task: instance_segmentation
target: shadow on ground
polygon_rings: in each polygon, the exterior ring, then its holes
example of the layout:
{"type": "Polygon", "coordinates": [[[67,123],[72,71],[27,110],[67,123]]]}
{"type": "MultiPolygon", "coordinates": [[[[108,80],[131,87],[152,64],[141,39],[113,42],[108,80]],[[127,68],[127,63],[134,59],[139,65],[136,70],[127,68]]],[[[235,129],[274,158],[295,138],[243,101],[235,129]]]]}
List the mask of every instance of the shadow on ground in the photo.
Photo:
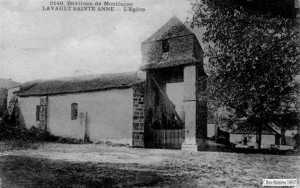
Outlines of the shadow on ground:
{"type": "Polygon", "coordinates": [[[157,172],[143,168],[143,170],[133,170],[134,168],[139,169],[133,164],[130,166],[122,164],[97,163],[97,164],[88,162],[82,163],[69,162],[57,160],[42,159],[19,156],[5,156],[0,158],[0,175],[2,186],[2,188],[21,187],[31,187],[35,188],[46,187],[130,187],[151,186],[158,185],[171,179],[166,176],[157,172]]]}

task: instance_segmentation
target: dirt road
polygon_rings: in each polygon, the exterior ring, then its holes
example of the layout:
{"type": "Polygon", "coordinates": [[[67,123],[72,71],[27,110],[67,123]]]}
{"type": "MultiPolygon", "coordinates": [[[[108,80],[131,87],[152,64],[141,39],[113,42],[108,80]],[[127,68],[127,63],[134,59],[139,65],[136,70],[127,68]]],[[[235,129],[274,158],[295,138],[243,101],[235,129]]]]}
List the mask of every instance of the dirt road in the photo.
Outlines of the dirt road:
{"type": "Polygon", "coordinates": [[[215,152],[197,152],[193,153],[176,150],[142,149],[138,149],[122,147],[112,147],[103,145],[87,144],[83,145],[61,144],[42,144],[36,149],[32,149],[4,152],[0,158],[0,175],[2,187],[261,187],[263,178],[300,178],[300,156],[288,156],[272,155],[231,153],[215,152]]]}

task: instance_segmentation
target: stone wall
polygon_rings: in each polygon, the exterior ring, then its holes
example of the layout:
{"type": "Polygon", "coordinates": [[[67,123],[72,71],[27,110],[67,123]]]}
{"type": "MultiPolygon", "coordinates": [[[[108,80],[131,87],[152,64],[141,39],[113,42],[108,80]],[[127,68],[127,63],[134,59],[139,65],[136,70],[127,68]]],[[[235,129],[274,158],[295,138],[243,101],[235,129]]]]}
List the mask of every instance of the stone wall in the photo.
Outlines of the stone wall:
{"type": "Polygon", "coordinates": [[[135,147],[144,147],[144,102],[144,90],[145,92],[144,86],[145,88],[144,82],[133,87],[133,134],[132,132],[133,141],[132,146],[135,147]]]}

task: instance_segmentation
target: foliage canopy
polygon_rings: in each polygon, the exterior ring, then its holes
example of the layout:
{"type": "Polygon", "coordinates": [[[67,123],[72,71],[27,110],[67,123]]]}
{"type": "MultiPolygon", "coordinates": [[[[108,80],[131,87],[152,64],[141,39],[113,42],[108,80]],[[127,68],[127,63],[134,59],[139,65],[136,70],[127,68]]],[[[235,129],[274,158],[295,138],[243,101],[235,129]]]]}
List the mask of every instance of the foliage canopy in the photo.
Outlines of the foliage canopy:
{"type": "MultiPolygon", "coordinates": [[[[245,117],[255,125],[261,127],[274,119],[283,119],[284,114],[296,113],[295,105],[297,86],[294,79],[299,71],[299,50],[297,46],[297,33],[293,26],[292,20],[278,16],[265,15],[260,13],[249,12],[242,7],[222,4],[222,6],[217,5],[208,1],[204,2],[200,1],[194,1],[192,5],[193,16],[190,21],[192,27],[204,28],[203,39],[206,45],[206,55],[209,59],[208,71],[210,78],[210,82],[209,89],[211,97],[222,105],[234,109],[236,117],[245,117]]],[[[290,126],[285,123],[284,126],[290,126]]]]}

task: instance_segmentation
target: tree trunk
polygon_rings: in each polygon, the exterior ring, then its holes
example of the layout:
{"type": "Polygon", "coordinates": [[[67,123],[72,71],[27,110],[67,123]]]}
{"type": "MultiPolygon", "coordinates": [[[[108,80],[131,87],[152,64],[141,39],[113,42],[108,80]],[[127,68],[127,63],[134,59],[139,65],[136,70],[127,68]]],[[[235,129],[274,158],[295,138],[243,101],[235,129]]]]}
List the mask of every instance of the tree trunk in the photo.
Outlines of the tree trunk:
{"type": "Polygon", "coordinates": [[[286,132],[285,128],[281,128],[281,143],[279,144],[284,145],[286,145],[285,130],[286,132]]]}
{"type": "Polygon", "coordinates": [[[259,151],[261,149],[262,135],[262,130],[263,124],[260,124],[258,128],[257,137],[257,142],[259,151]]]}
{"type": "Polygon", "coordinates": [[[216,122],[215,127],[215,141],[217,144],[218,134],[219,122],[216,122]]]}

